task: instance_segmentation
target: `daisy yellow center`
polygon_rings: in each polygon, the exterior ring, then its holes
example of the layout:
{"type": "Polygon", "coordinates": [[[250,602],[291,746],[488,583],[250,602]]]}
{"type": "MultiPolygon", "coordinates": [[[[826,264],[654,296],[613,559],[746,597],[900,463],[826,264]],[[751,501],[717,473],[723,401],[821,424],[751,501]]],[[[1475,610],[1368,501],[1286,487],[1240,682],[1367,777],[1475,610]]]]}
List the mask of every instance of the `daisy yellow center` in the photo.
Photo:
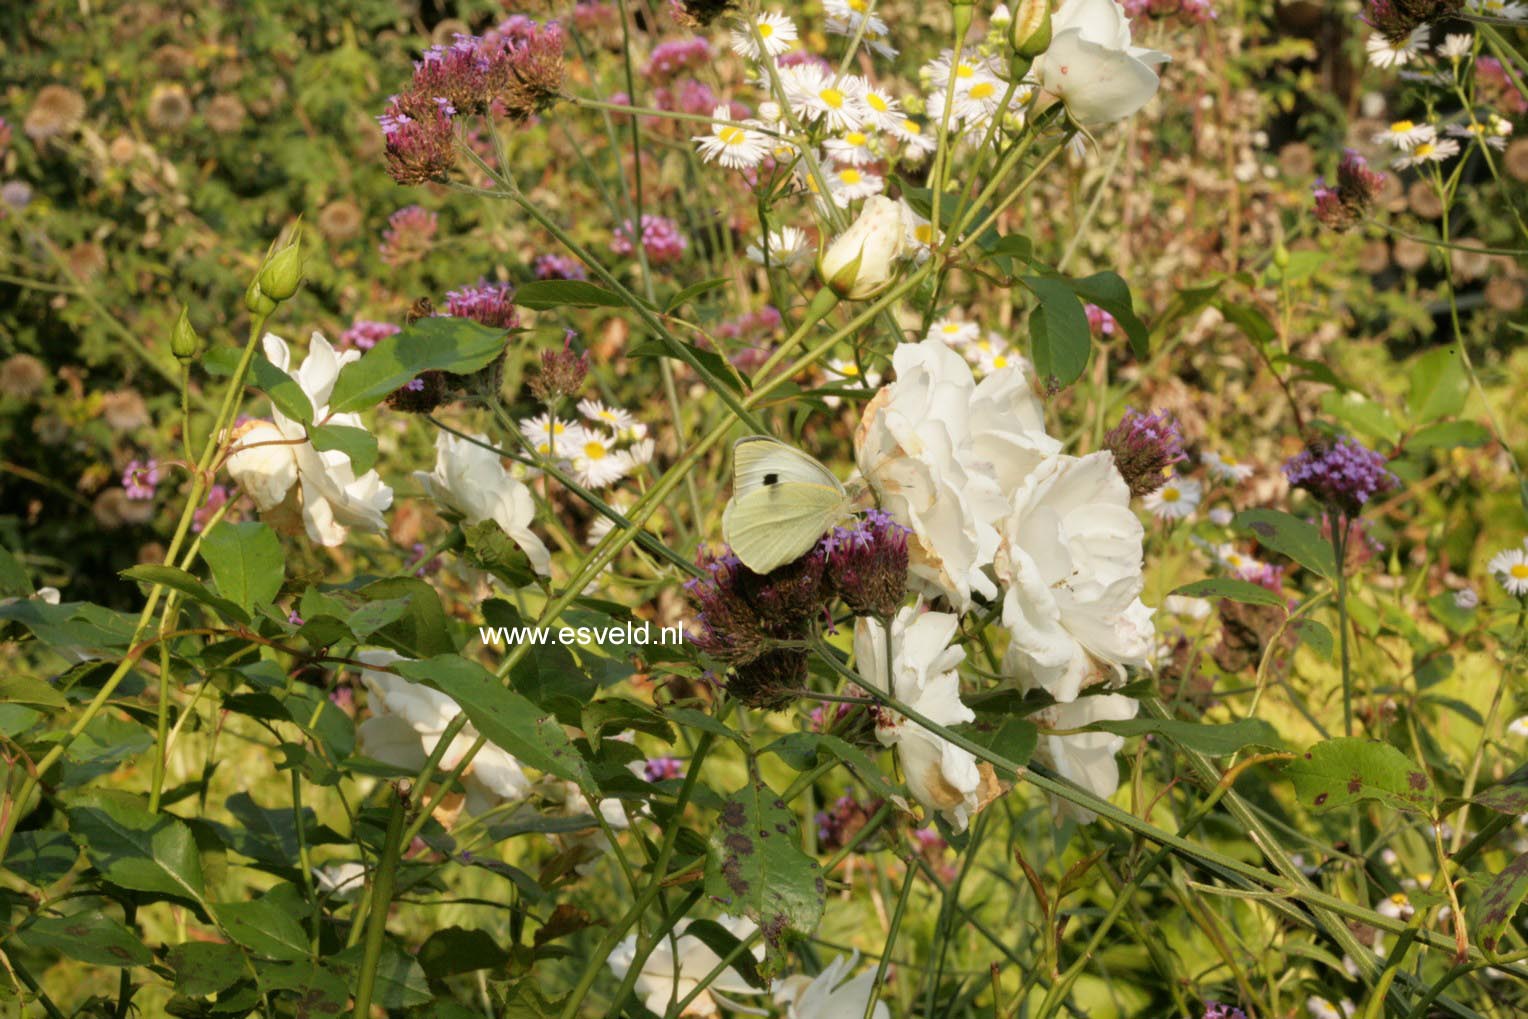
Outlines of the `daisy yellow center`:
{"type": "Polygon", "coordinates": [[[728,126],[720,129],[717,133],[718,138],[725,144],[731,146],[742,144],[745,139],[745,133],[743,129],[735,126],[728,126]]]}
{"type": "Polygon", "coordinates": [[[872,109],[878,112],[886,112],[889,108],[886,100],[874,93],[868,93],[865,98],[867,105],[872,109]]]}
{"type": "Polygon", "coordinates": [[[943,332],[947,335],[957,335],[961,330],[961,326],[956,323],[948,323],[943,326],[943,332]]]}
{"type": "Polygon", "coordinates": [[[544,455],[549,455],[551,451],[550,444],[542,442],[544,443],[538,443],[535,448],[538,453],[544,455]]]}
{"type": "Polygon", "coordinates": [[[903,124],[903,130],[909,134],[916,135],[921,134],[921,126],[917,121],[911,120],[906,120],[903,124]]]}
{"type": "Polygon", "coordinates": [[[925,245],[930,244],[932,239],[932,228],[930,224],[923,224],[916,227],[914,231],[914,235],[919,242],[925,245]]]}
{"type": "Polygon", "coordinates": [[[1485,126],[1478,123],[1473,123],[1467,126],[1468,131],[1473,134],[1483,134],[1485,131],[1485,126]]]}
{"type": "Polygon", "coordinates": [[[820,99],[827,105],[835,109],[841,108],[845,99],[844,94],[839,90],[831,87],[822,90],[819,94],[820,99]]]}
{"type": "Polygon", "coordinates": [[[866,144],[868,139],[865,134],[858,132],[852,132],[845,136],[845,141],[849,144],[855,146],[862,146],[866,144]]]}
{"type": "Polygon", "coordinates": [[[592,460],[602,460],[607,454],[607,449],[603,444],[596,441],[592,441],[585,444],[584,449],[584,454],[587,459],[592,460]]]}
{"type": "Polygon", "coordinates": [[[566,430],[566,426],[560,422],[555,422],[550,425],[548,430],[550,435],[558,435],[564,433],[566,430]]]}
{"type": "Polygon", "coordinates": [[[618,423],[616,414],[609,410],[605,410],[596,415],[599,420],[609,423],[613,425],[618,423]]]}
{"type": "Polygon", "coordinates": [[[1413,122],[1409,120],[1402,120],[1392,123],[1391,130],[1393,133],[1400,134],[1411,131],[1415,126],[1413,122]]]}
{"type": "Polygon", "coordinates": [[[1223,455],[1220,460],[1224,466],[1230,467],[1234,467],[1238,466],[1239,462],[1233,455],[1223,455]]]}
{"type": "Polygon", "coordinates": [[[997,355],[993,361],[993,367],[996,369],[1001,369],[1007,367],[1008,361],[1006,355],[997,355]]]}
{"type": "Polygon", "coordinates": [[[761,38],[766,39],[770,38],[774,31],[774,27],[767,23],[760,23],[757,27],[758,34],[761,38]]]}
{"type": "Polygon", "coordinates": [[[1424,142],[1418,145],[1414,151],[1414,157],[1418,159],[1422,159],[1431,155],[1435,150],[1435,146],[1431,143],[1424,142]]]}
{"type": "Polygon", "coordinates": [[[975,69],[971,65],[962,63],[956,67],[955,74],[956,78],[964,79],[972,77],[975,73],[975,69]]]}
{"type": "Polygon", "coordinates": [[[847,4],[850,9],[861,13],[865,12],[868,7],[866,0],[848,0],[847,4]]]}
{"type": "Polygon", "coordinates": [[[995,92],[995,86],[990,82],[984,81],[976,84],[970,89],[969,94],[972,98],[979,99],[983,99],[991,97],[995,92]]]}
{"type": "Polygon", "coordinates": [[[1243,565],[1244,561],[1240,555],[1233,553],[1226,557],[1227,564],[1233,567],[1239,567],[1243,565]]]}
{"type": "Polygon", "coordinates": [[[1528,580],[1528,563],[1518,563],[1511,566],[1508,572],[1514,580],[1528,580]]]}
{"type": "Polygon", "coordinates": [[[1161,493],[1161,498],[1163,502],[1170,503],[1175,503],[1181,500],[1182,497],[1180,492],[1177,488],[1169,486],[1163,489],[1161,493]]]}
{"type": "Polygon", "coordinates": [[[1404,906],[1410,903],[1405,893],[1398,892],[1390,897],[1391,902],[1398,906],[1404,906]]]}
{"type": "Polygon", "coordinates": [[[859,369],[856,364],[850,363],[841,366],[840,370],[843,375],[852,377],[859,375],[859,369]]]}
{"type": "Polygon", "coordinates": [[[841,181],[846,184],[853,185],[861,182],[862,176],[859,171],[852,168],[847,168],[839,172],[839,176],[841,181]]]}

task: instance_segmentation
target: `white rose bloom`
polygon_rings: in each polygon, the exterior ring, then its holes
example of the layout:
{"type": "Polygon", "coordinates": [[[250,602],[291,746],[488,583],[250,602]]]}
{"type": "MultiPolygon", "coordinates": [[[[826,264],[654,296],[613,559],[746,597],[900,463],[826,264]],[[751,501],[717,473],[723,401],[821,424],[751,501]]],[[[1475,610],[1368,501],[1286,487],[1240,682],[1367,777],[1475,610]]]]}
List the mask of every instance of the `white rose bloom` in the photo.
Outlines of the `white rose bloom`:
{"type": "MultiPolygon", "coordinates": [[[[958,615],[923,611],[922,603],[900,609],[891,626],[891,664],[888,670],[886,631],[879,621],[864,616],[856,620],[854,646],[858,672],[864,685],[887,693],[931,721],[945,727],[975,720],[975,715],[960,699],[958,666],[965,657],[964,649],[950,646],[960,624],[958,615]]],[[[984,772],[973,755],[884,706],[877,710],[877,737],[884,746],[896,747],[910,792],[929,810],[940,812],[958,832],[990,797],[992,781],[990,768],[984,772]]]]}
{"type": "Polygon", "coordinates": [[[972,399],[970,418],[972,448],[977,458],[987,465],[1005,497],[1010,499],[1021,482],[1040,464],[1061,452],[1062,442],[1046,433],[1042,403],[1032,388],[1030,374],[1020,365],[1013,364],[989,373],[976,385],[972,399]]]}
{"type": "Polygon", "coordinates": [[[1132,45],[1129,19],[1117,0],[1066,0],[1052,16],[1052,40],[1048,49],[1035,61],[1033,72],[1044,90],[1062,100],[1073,119],[1085,126],[1104,124],[1133,115],[1152,98],[1160,85],[1156,67],[1170,60],[1167,54],[1132,45]]]}
{"type": "MultiPolygon", "coordinates": [[[[1062,777],[1103,799],[1109,799],[1119,788],[1119,772],[1116,756],[1124,744],[1124,738],[1104,731],[1069,735],[1040,735],[1036,750],[1037,757],[1062,777]]],[[[1075,729],[1100,721],[1128,720],[1136,716],[1139,705],[1135,699],[1115,694],[1080,697],[1073,702],[1055,705],[1035,715],[1036,722],[1049,729],[1075,729]]],[[[1056,797],[1051,797],[1052,808],[1059,816],[1070,817],[1083,824],[1096,820],[1096,813],[1056,797]]]]}
{"type": "Polygon", "coordinates": [[[843,299],[860,300],[875,296],[891,283],[895,275],[895,263],[910,251],[907,241],[908,230],[899,202],[876,194],[867,199],[859,216],[849,228],[830,243],[820,256],[818,268],[821,280],[843,299]]]}
{"type": "MultiPolygon", "coordinates": [[[[875,982],[874,970],[851,979],[845,979],[857,964],[858,956],[856,952],[849,956],[839,956],[814,978],[798,975],[782,980],[774,996],[776,1005],[785,1007],[785,1019],[863,1019],[875,982]]],[[[890,1019],[890,1011],[884,1002],[877,1002],[871,1015],[872,1019],[890,1019]]]]}
{"type": "Polygon", "coordinates": [[[1002,620],[1012,635],[1016,667],[1029,686],[1042,686],[1058,701],[1069,701],[1103,669],[1122,679],[1124,665],[1144,666],[1153,641],[1152,611],[1141,602],[1144,528],[1130,508],[1128,488],[1107,450],[1081,458],[1058,454],[1035,469],[1015,492],[1011,509],[1003,525],[1003,545],[996,557],[997,573],[1006,585],[1002,620]]]}
{"type": "MultiPolygon", "coordinates": [[[[469,525],[492,519],[524,551],[537,574],[550,575],[550,554],[542,541],[530,528],[536,510],[529,488],[511,476],[496,453],[464,438],[441,432],[437,438],[437,461],[433,473],[415,472],[414,476],[429,497],[462,515],[469,525]]],[[[483,435],[472,436],[486,442],[483,435]]]]}
{"type": "Polygon", "coordinates": [[[365,886],[366,868],[363,863],[356,861],[342,861],[313,868],[312,873],[319,891],[324,895],[348,901],[359,897],[365,886]]]}
{"type": "MultiPolygon", "coordinates": [[[[249,422],[234,433],[234,452],[226,459],[229,472],[242,489],[249,493],[262,513],[271,514],[277,528],[295,534],[298,519],[311,540],[327,547],[344,543],[351,527],[380,532],[386,525],[381,512],[392,504],[392,491],[372,469],[357,479],[348,456],[341,450],[318,451],[307,438],[305,427],[272,408],[272,420],[249,422]]],[[[328,400],[341,368],[362,356],[358,349],[337,354],[321,334],[314,332],[306,360],[292,377],[306,394],[313,409],[314,423],[363,428],[359,414],[328,414],[328,400]]],[[[289,374],[290,352],[284,340],[269,333],[263,338],[264,354],[278,370],[289,374]]]]}
{"type": "MultiPolygon", "coordinates": [[[[371,715],[357,729],[363,751],[376,759],[408,770],[421,768],[461,709],[451,696],[392,673],[362,667],[361,675],[370,695],[371,715]]],[[[492,743],[485,744],[461,778],[466,795],[463,810],[472,815],[483,813],[505,800],[524,799],[532,786],[516,758],[492,743]]],[[[455,737],[439,762],[443,773],[455,768],[479,736],[469,723],[455,737]]],[[[389,665],[406,659],[390,651],[370,649],[359,652],[357,658],[369,665],[389,665]]]]}
{"type": "Polygon", "coordinates": [[[987,572],[1000,541],[995,524],[1008,508],[992,472],[972,447],[972,409],[976,386],[969,365],[940,339],[898,345],[892,358],[897,381],[882,388],[867,405],[855,434],[857,464],[882,509],[914,533],[909,544],[910,582],[924,593],[945,595],[960,613],[971,608],[973,592],[992,599],[998,590],[987,572]]]}
{"type": "MultiPolygon", "coordinates": [[[[695,990],[706,976],[721,963],[720,957],[695,936],[683,933],[689,927],[687,921],[676,936],[672,933],[657,945],[643,963],[634,985],[650,1011],[659,1016],[665,1015],[671,1002],[677,1003],[695,990]]],[[[713,1016],[719,1013],[718,1003],[737,1008],[722,995],[762,993],[749,985],[733,968],[728,967],[694,999],[682,1014],[686,1016],[713,1016]]],[[[637,939],[632,935],[620,943],[610,954],[608,964],[617,978],[624,978],[635,960],[637,939]]],[[[717,921],[739,939],[748,938],[758,927],[746,918],[724,918],[717,921]]],[[[760,944],[753,948],[754,957],[762,962],[764,947],[760,944]]]]}

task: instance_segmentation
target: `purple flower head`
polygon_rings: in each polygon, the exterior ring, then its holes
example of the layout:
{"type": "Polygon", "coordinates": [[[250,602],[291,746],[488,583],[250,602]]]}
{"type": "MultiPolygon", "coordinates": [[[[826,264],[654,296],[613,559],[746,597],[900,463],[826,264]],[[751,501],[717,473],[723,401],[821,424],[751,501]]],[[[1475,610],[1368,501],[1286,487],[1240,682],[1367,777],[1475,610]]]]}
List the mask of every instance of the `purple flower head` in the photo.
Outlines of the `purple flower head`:
{"type": "Polygon", "coordinates": [[[477,285],[448,292],[446,315],[470,319],[494,328],[512,329],[518,325],[518,315],[513,303],[514,288],[511,284],[492,282],[481,279],[477,285]]]}
{"type": "Polygon", "coordinates": [[[1356,516],[1372,497],[1399,487],[1399,480],[1386,466],[1388,459],[1346,435],[1334,443],[1323,443],[1306,449],[1283,464],[1283,472],[1291,485],[1309,492],[1325,505],[1350,517],[1356,516]]]}
{"type": "MultiPolygon", "coordinates": [[[[688,246],[688,242],[671,219],[654,214],[644,214],[641,218],[641,242],[651,265],[666,265],[680,260],[688,246]]],[[[615,229],[610,248],[618,255],[629,256],[634,253],[633,236],[634,232],[632,222],[628,219],[615,229]]]]}
{"type": "Polygon", "coordinates": [[[666,41],[654,47],[643,73],[656,84],[667,82],[683,71],[704,66],[712,60],[713,54],[710,45],[704,37],[693,36],[683,39],[666,41]]]}
{"type": "Polygon", "coordinates": [[[588,352],[576,353],[572,345],[576,333],[570,329],[565,333],[563,347],[540,352],[540,373],[532,379],[530,385],[537,398],[549,406],[564,398],[575,396],[581,390],[589,369],[590,360],[588,352]]]}
{"type": "Polygon", "coordinates": [[[522,15],[514,15],[484,36],[482,46],[490,65],[488,76],[489,86],[506,115],[516,120],[526,121],[559,97],[565,71],[564,53],[565,37],[561,26],[555,21],[540,25],[522,15]]]}
{"type": "Polygon", "coordinates": [[[214,484],[208,490],[203,503],[193,514],[192,533],[201,533],[213,515],[227,503],[229,498],[229,492],[227,487],[221,484],[214,484]]]}
{"type": "Polygon", "coordinates": [[[558,279],[563,280],[587,280],[587,270],[580,260],[571,256],[551,254],[537,256],[533,263],[533,271],[538,280],[558,279]]]}
{"type": "Polygon", "coordinates": [[[412,553],[414,557],[413,570],[415,576],[423,578],[438,572],[443,565],[443,559],[439,556],[428,556],[428,548],[422,543],[414,543],[412,547],[412,553]]]}
{"type": "Polygon", "coordinates": [[[1428,23],[1450,17],[1458,13],[1462,7],[1464,0],[1371,0],[1359,18],[1392,43],[1398,43],[1407,39],[1415,29],[1428,23]]]}
{"type": "Polygon", "coordinates": [[[392,323],[372,320],[356,319],[349,328],[340,335],[339,339],[341,348],[352,348],[364,351],[370,350],[381,340],[402,331],[400,327],[392,323]]]}
{"type": "Polygon", "coordinates": [[[1207,1002],[1205,1008],[1203,1019],[1247,1019],[1246,1013],[1238,1007],[1223,1004],[1216,1002],[1207,1002]]]}
{"type": "Polygon", "coordinates": [[[1131,408],[1126,410],[1119,424],[1104,436],[1104,444],[1113,454],[1116,466],[1128,485],[1133,496],[1140,497],[1154,492],[1166,482],[1168,468],[1186,459],[1181,432],[1171,415],[1165,412],[1143,413],[1131,408]]]}
{"type": "Polygon", "coordinates": [[[384,132],[387,170],[396,182],[403,185],[416,185],[431,181],[444,181],[457,160],[456,142],[452,109],[444,99],[430,103],[425,109],[406,109],[404,103],[405,97],[394,97],[378,120],[384,132]]]}
{"type": "Polygon", "coordinates": [[[895,614],[905,597],[909,561],[908,544],[909,530],[896,522],[886,513],[872,508],[851,526],[838,526],[820,541],[826,561],[826,573],[834,591],[855,614],[888,618],[895,614]]]}
{"type": "Polygon", "coordinates": [[[1360,222],[1367,214],[1385,181],[1384,175],[1370,168],[1366,160],[1354,150],[1346,148],[1339,163],[1336,188],[1329,187],[1324,178],[1318,178],[1313,189],[1316,216],[1322,224],[1337,232],[1343,232],[1360,222]]]}
{"type": "Polygon", "coordinates": [[[291,625],[300,627],[306,624],[304,620],[295,608],[289,611],[288,617],[288,621],[291,625]]]}
{"type": "Polygon", "coordinates": [[[416,205],[410,205],[394,212],[390,217],[379,248],[379,253],[384,262],[391,266],[397,266],[420,260],[432,245],[438,229],[438,218],[436,214],[416,205]]]}
{"type": "Polygon", "coordinates": [[[1117,323],[1114,317],[1104,309],[1092,303],[1087,303],[1084,310],[1091,329],[1102,336],[1112,336],[1116,331],[1117,323]]]}
{"type": "Polygon", "coordinates": [[[157,461],[152,458],[143,463],[135,459],[129,463],[122,476],[122,484],[128,500],[145,501],[153,499],[160,479],[157,461]]]}
{"type": "Polygon", "coordinates": [[[674,779],[684,777],[683,763],[680,759],[673,757],[660,757],[650,759],[645,762],[643,772],[648,782],[656,782],[668,779],[674,779]]]}
{"type": "Polygon", "coordinates": [[[413,97],[443,98],[464,115],[478,114],[485,109],[492,95],[491,75],[492,61],[477,38],[458,34],[451,46],[433,46],[416,62],[410,92],[413,97]]]}

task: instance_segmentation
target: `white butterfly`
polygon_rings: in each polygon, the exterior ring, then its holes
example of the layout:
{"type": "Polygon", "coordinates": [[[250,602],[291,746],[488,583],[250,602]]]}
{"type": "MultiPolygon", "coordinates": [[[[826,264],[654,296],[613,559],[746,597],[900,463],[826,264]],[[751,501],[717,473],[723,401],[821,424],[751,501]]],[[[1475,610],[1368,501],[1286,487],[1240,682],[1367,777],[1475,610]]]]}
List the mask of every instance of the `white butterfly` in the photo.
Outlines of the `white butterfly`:
{"type": "Polygon", "coordinates": [[[733,494],[722,514],[723,537],[745,566],[757,573],[767,573],[804,555],[827,531],[852,512],[856,497],[824,465],[809,455],[771,437],[756,435],[739,439],[734,446],[733,494]]]}

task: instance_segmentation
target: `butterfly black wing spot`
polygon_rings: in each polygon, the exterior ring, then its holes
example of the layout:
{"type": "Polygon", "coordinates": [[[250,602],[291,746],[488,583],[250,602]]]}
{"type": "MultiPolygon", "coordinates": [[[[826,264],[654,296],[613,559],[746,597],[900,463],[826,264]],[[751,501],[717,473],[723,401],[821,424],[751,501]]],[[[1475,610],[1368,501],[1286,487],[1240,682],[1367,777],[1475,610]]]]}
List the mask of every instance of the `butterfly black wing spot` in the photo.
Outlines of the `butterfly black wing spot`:
{"type": "Polygon", "coordinates": [[[779,477],[778,473],[772,472],[766,474],[763,479],[763,484],[766,486],[772,486],[777,485],[779,481],[779,477]]]}

